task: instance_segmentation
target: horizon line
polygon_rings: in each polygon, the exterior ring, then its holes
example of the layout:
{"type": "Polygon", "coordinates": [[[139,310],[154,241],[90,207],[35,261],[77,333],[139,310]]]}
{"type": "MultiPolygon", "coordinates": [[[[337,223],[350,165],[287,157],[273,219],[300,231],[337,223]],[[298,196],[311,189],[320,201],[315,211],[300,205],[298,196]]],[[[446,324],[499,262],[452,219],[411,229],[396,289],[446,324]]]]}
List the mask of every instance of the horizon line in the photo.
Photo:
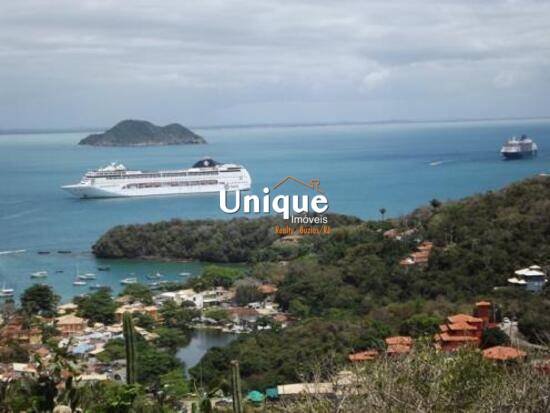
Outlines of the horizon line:
{"type": "MultiPolygon", "coordinates": [[[[543,120],[550,119],[550,115],[545,115],[541,116],[513,117],[458,118],[442,119],[421,119],[417,120],[409,119],[394,119],[382,120],[360,121],[345,120],[325,122],[282,122],[246,123],[240,124],[236,123],[226,124],[200,125],[191,125],[186,127],[194,129],[228,129],[251,128],[269,128],[331,126],[346,125],[364,125],[397,124],[407,123],[411,124],[422,123],[445,123],[468,122],[500,121],[521,120],[543,120]]],[[[0,135],[21,134],[69,133],[78,132],[106,131],[112,127],[104,127],[76,126],[78,127],[16,128],[12,128],[0,129],[0,135]]]]}

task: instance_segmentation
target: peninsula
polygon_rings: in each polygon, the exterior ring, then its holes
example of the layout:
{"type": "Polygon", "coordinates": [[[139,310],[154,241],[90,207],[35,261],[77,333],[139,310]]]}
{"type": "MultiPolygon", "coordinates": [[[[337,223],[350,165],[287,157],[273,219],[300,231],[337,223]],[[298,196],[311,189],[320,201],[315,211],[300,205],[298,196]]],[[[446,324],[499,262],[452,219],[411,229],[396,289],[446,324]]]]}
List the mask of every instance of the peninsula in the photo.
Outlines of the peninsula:
{"type": "Polygon", "coordinates": [[[90,135],[80,141],[78,145],[121,147],[126,146],[154,146],[175,145],[198,144],[207,144],[206,140],[180,124],[174,123],[162,127],[155,125],[150,122],[141,120],[123,120],[110,129],[103,133],[95,134],[90,135]]]}

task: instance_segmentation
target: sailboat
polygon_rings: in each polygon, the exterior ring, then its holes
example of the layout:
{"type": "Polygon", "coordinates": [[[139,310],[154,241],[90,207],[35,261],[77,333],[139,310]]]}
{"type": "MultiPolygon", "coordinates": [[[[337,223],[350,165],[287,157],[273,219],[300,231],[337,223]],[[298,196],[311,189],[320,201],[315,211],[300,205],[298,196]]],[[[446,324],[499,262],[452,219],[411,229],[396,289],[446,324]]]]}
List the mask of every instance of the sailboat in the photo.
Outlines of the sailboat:
{"type": "Polygon", "coordinates": [[[77,263],[76,266],[76,276],[74,282],[73,280],[73,285],[76,286],[83,286],[87,284],[83,279],[84,276],[79,274],[79,267],[77,263]]]}

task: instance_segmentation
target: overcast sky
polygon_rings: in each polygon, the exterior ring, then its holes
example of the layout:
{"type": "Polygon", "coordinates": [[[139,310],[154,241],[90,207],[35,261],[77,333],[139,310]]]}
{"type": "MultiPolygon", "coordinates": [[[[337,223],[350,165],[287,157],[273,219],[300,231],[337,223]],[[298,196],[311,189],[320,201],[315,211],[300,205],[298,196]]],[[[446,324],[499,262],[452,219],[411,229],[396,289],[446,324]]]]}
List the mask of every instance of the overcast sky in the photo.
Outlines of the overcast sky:
{"type": "Polygon", "coordinates": [[[0,128],[108,126],[124,118],[140,118],[160,123],[179,122],[189,125],[302,122],[359,121],[398,119],[433,119],[540,116],[550,115],[550,1],[444,0],[359,1],[337,0],[255,0],[93,1],[75,0],[57,1],[19,0],[0,3],[0,128]]]}

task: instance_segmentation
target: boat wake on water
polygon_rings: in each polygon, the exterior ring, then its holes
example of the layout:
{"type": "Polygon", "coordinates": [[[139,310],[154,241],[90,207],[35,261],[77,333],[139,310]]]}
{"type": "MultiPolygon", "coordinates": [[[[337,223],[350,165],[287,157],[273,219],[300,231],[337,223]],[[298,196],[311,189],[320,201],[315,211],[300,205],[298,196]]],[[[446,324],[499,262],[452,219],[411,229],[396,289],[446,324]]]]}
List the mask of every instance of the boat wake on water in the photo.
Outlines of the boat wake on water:
{"type": "Polygon", "coordinates": [[[448,163],[453,162],[450,160],[437,160],[429,163],[429,166],[437,166],[448,163]]]}
{"type": "Polygon", "coordinates": [[[10,220],[24,216],[38,211],[38,209],[33,209],[29,210],[23,211],[17,213],[0,217],[0,219],[5,220],[10,220]]]}
{"type": "Polygon", "coordinates": [[[4,255],[17,254],[24,253],[27,251],[24,249],[20,249],[20,250],[2,251],[0,251],[0,255],[4,255]]]}

